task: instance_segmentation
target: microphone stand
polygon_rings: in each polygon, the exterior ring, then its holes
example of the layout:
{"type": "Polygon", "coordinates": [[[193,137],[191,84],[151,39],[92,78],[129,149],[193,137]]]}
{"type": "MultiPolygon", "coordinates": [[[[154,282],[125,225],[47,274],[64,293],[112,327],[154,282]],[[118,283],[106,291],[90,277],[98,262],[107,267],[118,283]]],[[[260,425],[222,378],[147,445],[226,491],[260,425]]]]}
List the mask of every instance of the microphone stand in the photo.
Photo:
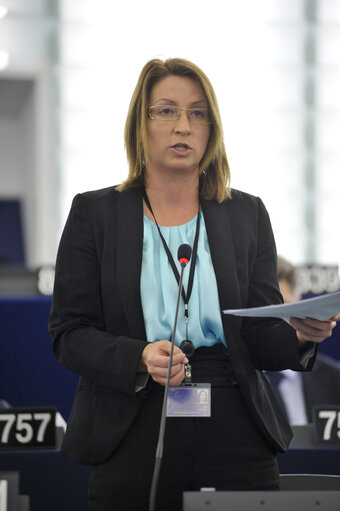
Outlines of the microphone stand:
{"type": "Polygon", "coordinates": [[[178,284],[179,288],[178,293],[176,309],[171,345],[169,363],[167,377],[164,394],[159,433],[158,442],[156,450],[155,463],[151,488],[149,503],[149,511],[155,511],[156,498],[159,476],[163,454],[163,449],[165,429],[167,400],[169,389],[169,384],[172,364],[173,354],[179,307],[181,298],[183,275],[186,264],[185,262],[181,262],[181,270],[180,279],[178,284]]]}

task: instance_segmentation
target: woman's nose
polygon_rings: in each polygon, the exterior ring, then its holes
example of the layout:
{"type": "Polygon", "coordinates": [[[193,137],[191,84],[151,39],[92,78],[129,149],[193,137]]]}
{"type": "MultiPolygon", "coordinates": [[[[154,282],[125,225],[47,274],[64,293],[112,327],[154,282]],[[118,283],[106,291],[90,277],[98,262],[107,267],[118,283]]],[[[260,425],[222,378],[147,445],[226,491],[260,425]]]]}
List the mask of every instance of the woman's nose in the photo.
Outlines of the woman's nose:
{"type": "Polygon", "coordinates": [[[189,120],[188,115],[186,111],[181,111],[180,113],[180,117],[176,120],[175,127],[175,131],[177,132],[186,133],[190,133],[191,131],[191,124],[189,120]]]}

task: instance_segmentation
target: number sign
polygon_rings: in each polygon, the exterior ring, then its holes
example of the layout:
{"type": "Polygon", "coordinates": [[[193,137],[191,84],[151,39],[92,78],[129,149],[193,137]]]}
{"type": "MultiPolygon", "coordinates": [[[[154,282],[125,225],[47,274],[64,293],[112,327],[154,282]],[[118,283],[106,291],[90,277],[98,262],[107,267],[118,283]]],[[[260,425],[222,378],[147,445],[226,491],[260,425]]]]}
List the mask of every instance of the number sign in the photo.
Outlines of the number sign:
{"type": "Polygon", "coordinates": [[[321,406],[317,406],[313,408],[313,415],[315,430],[316,443],[320,446],[324,446],[340,447],[340,405],[336,405],[328,406],[325,405],[321,406]]]}
{"type": "Polygon", "coordinates": [[[35,408],[8,408],[0,410],[0,449],[4,450],[19,449],[43,449],[56,447],[56,432],[55,423],[56,409],[43,407],[35,408]]]}

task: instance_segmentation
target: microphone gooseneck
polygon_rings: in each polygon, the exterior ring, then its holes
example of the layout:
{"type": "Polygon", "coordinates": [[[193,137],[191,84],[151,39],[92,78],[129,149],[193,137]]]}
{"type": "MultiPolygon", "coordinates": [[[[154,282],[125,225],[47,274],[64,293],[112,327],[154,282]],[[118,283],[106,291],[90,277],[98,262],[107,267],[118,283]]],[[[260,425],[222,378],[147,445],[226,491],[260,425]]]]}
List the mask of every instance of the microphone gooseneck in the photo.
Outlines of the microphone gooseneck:
{"type": "Polygon", "coordinates": [[[183,244],[179,246],[177,256],[178,256],[178,260],[181,266],[181,272],[178,287],[179,285],[173,331],[171,341],[171,345],[168,370],[163,400],[159,434],[155,458],[155,463],[149,501],[149,511],[155,511],[156,498],[157,492],[158,482],[162,459],[165,429],[166,415],[166,411],[172,363],[175,338],[179,308],[182,290],[183,276],[184,270],[191,257],[191,247],[187,244],[183,244]]]}

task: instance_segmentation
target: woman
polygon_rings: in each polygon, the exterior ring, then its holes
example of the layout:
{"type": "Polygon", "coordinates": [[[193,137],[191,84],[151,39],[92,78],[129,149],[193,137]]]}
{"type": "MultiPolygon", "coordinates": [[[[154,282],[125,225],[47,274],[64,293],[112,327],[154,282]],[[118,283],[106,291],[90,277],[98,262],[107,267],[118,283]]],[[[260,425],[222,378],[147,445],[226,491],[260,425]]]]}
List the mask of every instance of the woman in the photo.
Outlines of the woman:
{"type": "Polygon", "coordinates": [[[193,265],[185,270],[184,289],[177,329],[170,384],[177,387],[184,379],[184,368],[189,361],[180,347],[183,340],[190,339],[195,350],[190,359],[193,382],[211,384],[211,417],[167,418],[164,450],[157,502],[162,511],[181,509],[182,492],[212,485],[218,489],[278,489],[277,451],[287,450],[292,433],[262,374],[262,370],[310,370],[315,359],[317,343],[330,335],[336,321],[291,320],[291,326],[278,320],[245,320],[220,314],[223,309],[260,306],[282,302],[277,283],[275,245],[267,212],[259,198],[230,189],[228,165],[223,142],[221,122],[214,91],[205,74],[193,64],[182,59],[150,60],[143,69],[132,98],[126,124],[125,139],[130,170],[128,178],[122,185],[75,196],[61,241],[57,259],[54,297],[49,325],[56,359],[81,376],[62,449],[70,459],[92,465],[89,493],[92,510],[147,510],[170,347],[178,287],[167,250],[175,260],[178,246],[185,242],[193,247],[193,265]]]}

